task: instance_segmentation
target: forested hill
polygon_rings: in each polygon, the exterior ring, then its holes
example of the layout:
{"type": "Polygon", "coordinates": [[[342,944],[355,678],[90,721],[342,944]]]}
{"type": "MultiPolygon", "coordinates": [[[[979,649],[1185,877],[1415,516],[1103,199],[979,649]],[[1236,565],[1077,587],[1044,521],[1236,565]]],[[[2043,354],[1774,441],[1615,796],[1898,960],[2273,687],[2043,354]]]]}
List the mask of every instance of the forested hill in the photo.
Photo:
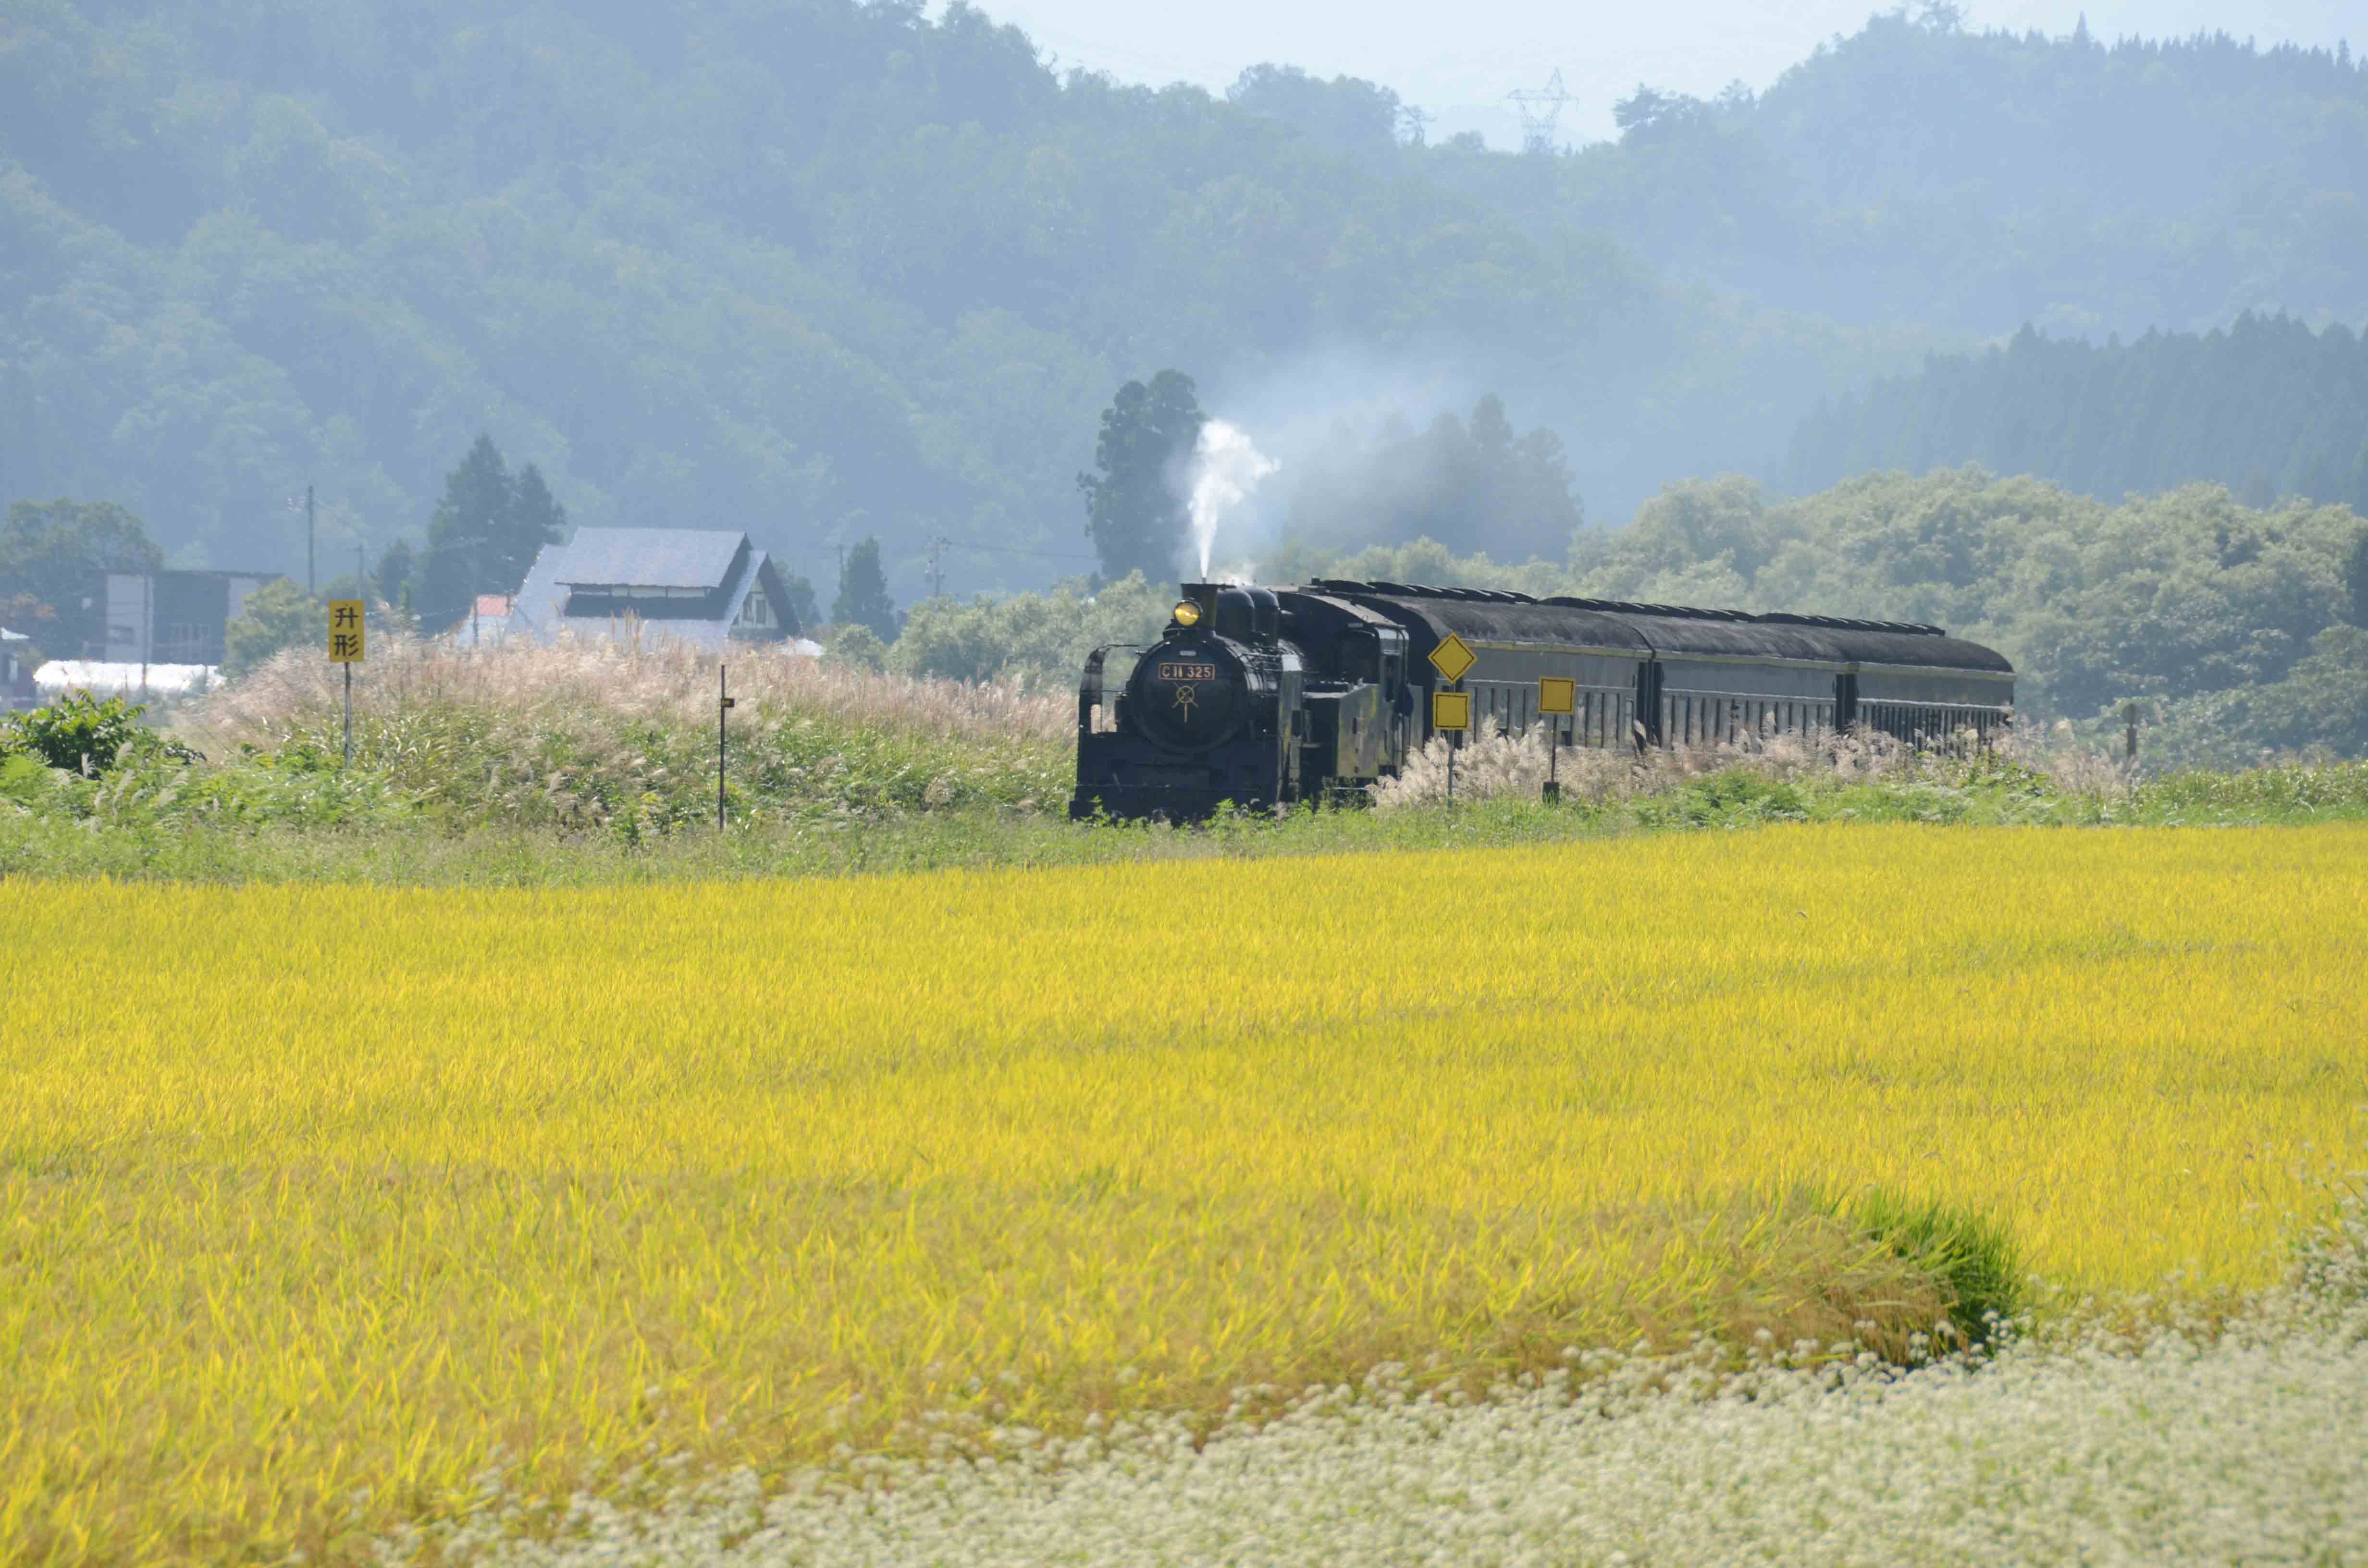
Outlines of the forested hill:
{"type": "Polygon", "coordinates": [[[2027,322],[2058,335],[2210,329],[2248,312],[2286,311],[2314,324],[2368,320],[2368,74],[2348,50],[2255,49],[2218,33],[2173,41],[2065,38],[1959,28],[1948,6],[1927,4],[1924,22],[1887,15],[1816,53],[1757,97],[1737,88],[1708,103],[1644,89],[1618,108],[1622,141],[1565,161],[1568,204],[1673,276],[1702,277],[1767,301],[1849,321],[1917,322],[1997,337],[2027,322]]]}
{"type": "Polygon", "coordinates": [[[1998,472],[2037,474],[2105,500],[2170,489],[2193,480],[2217,481],[2256,507],[2291,497],[2344,505],[2368,517],[2368,341],[2339,324],[2316,334],[2291,319],[2246,317],[2229,330],[2200,335],[2151,333],[2131,344],[2050,340],[2026,329],[2005,347],[1975,356],[1935,356],[1918,374],[1886,380],[1804,420],[1785,460],[1784,488],[1804,495],[1867,471],[1896,469],[1917,473],[1972,461],[1998,472]]]}
{"type": "Polygon", "coordinates": [[[1017,585],[1086,564],[1075,473],[1090,464],[1097,414],[1121,381],[1170,365],[1195,375],[1211,411],[1328,430],[1337,402],[1397,396],[1413,422],[1496,391],[1518,424],[1558,430],[1594,516],[1616,517],[1672,476],[1767,463],[1817,398],[2021,323],[2197,325],[2252,303],[2317,319],[2368,319],[2368,79],[2348,57],[2200,43],[2112,50],[1887,18],[1819,53],[1759,97],[1631,99],[1621,142],[1553,158],[1401,144],[1385,88],[1262,69],[1225,98],[1053,74],[1022,35],[957,4],[933,24],[915,0],[687,0],[675,4],[330,0],[18,0],[0,23],[0,499],[65,494],[124,502],[182,562],[289,568],[302,557],[290,495],[318,483],[325,541],[418,537],[439,480],[481,429],[541,472],[576,521],[742,525],[813,573],[834,543],[877,533],[906,593],[929,537],[953,537],[952,586],[1017,585]]]}

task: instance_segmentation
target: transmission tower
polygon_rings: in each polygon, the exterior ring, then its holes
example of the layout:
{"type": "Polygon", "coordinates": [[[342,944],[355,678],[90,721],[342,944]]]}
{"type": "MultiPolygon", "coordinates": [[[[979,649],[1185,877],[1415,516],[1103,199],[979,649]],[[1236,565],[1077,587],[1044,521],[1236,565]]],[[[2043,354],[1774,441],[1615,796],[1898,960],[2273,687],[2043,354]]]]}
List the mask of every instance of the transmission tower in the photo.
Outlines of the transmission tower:
{"type": "Polygon", "coordinates": [[[1513,104],[1522,125],[1524,153],[1551,153],[1556,146],[1555,130],[1562,106],[1576,100],[1565,89],[1559,68],[1554,71],[1542,89],[1519,89],[1506,94],[1506,99],[1513,104]]]}

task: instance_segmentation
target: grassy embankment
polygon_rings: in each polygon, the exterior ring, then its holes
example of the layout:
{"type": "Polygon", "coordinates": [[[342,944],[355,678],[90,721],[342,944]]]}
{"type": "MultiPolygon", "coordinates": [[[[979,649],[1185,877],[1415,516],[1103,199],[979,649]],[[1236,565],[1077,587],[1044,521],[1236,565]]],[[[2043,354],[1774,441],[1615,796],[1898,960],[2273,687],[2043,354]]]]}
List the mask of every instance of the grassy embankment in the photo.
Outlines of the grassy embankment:
{"type": "Polygon", "coordinates": [[[13,1262],[1,1319],[0,1555],[16,1562],[354,1556],[387,1528],[469,1512],[495,1467],[513,1498],[601,1493],[744,1462],[769,1474],[846,1451],[957,1452],[1179,1409],[1210,1423],[1388,1362],[1474,1390],[1591,1346],[1861,1337],[1906,1355],[1914,1335],[2009,1296],[2027,1267],[2068,1291],[2241,1289],[2275,1274],[2283,1226],[2317,1200],[2302,1170],[2347,1148],[2368,1059],[2368,828],[2057,835],[1891,825],[1327,860],[1201,864],[568,892],[0,883],[17,967],[0,1002],[0,1202],[13,1262]],[[1932,1205],[1977,1222],[1917,1238],[1932,1205]]]}
{"type": "MultiPolygon", "coordinates": [[[[1074,703],[1065,697],[896,679],[751,651],[735,660],[728,833],[714,831],[714,666],[682,649],[623,657],[598,648],[501,648],[472,654],[389,641],[359,687],[355,767],[343,769],[337,692],[325,665],[298,652],[172,719],[170,733],[203,757],[195,763],[143,744],[99,778],[49,768],[28,756],[0,758],[0,873],[201,881],[324,881],[427,884],[584,884],[1508,845],[1654,831],[1829,820],[2043,824],[2286,823],[2368,816],[2368,764],[2280,765],[2241,773],[2136,778],[2090,755],[2033,739],[2014,754],[1969,763],[1850,748],[1841,756],[1726,752],[1637,763],[1624,755],[1565,754],[1563,806],[1537,804],[1543,756],[1494,743],[1464,756],[1457,809],[1305,813],[1288,821],[1238,820],[1199,830],[1084,828],[1064,821],[1073,767],[1074,703]]],[[[1436,801],[1436,768],[1419,768],[1397,796],[1418,807],[1436,801]]]]}

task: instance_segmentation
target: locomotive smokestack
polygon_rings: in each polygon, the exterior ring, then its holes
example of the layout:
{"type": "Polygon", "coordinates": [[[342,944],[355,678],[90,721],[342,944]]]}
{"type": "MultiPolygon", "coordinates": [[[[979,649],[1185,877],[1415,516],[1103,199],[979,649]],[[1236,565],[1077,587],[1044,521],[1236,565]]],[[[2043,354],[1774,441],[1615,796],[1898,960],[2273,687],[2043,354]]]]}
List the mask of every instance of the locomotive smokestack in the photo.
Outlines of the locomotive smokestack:
{"type": "Polygon", "coordinates": [[[1214,631],[1220,584],[1203,583],[1184,583],[1179,585],[1181,602],[1195,605],[1198,609],[1197,626],[1203,630],[1214,631]]]}

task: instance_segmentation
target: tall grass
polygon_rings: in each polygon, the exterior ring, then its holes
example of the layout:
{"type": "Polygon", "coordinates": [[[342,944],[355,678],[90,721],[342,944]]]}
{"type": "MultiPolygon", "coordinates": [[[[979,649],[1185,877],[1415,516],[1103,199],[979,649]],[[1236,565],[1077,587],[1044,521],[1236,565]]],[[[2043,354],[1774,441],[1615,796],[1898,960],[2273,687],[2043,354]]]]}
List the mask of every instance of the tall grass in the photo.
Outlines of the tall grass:
{"type": "MultiPolygon", "coordinates": [[[[717,663],[729,662],[732,688],[748,706],[808,719],[939,740],[998,744],[1020,738],[1053,744],[1071,740],[1076,705],[1070,697],[1028,695],[1015,687],[908,678],[802,656],[773,644],[736,645],[723,653],[668,639],[637,646],[596,639],[519,640],[475,647],[391,635],[376,641],[357,686],[357,714],[379,720],[440,707],[497,710],[522,725],[560,722],[596,712],[622,719],[712,725],[715,716],[717,663]]],[[[312,649],[290,649],[245,678],[219,689],[191,711],[187,727],[203,740],[268,746],[342,715],[342,677],[312,649]]]]}
{"type": "MultiPolygon", "coordinates": [[[[632,840],[714,814],[719,655],[674,641],[642,648],[599,641],[516,642],[474,648],[395,637],[378,643],[356,689],[356,767],[450,822],[617,829],[632,840]]],[[[911,679],[798,656],[774,645],[748,645],[725,652],[736,707],[726,722],[732,756],[730,802],[743,818],[848,812],[916,811],[996,801],[1041,809],[1066,797],[1073,704],[1006,687],[911,679]]],[[[324,763],[342,753],[343,687],[311,650],[290,650],[178,716],[179,732],[216,761],[259,754],[324,763]]]]}
{"type": "Polygon", "coordinates": [[[1825,820],[2066,824],[2299,822],[2368,815],[2368,764],[2283,764],[2240,774],[2147,777],[2058,733],[2021,734],[1987,752],[1922,755],[1877,735],[1811,746],[1788,739],[1677,752],[1563,751],[1559,807],[1539,803],[1548,759],[1535,739],[1482,739],[1461,754],[1455,810],[1443,810],[1445,746],[1436,744],[1375,794],[1381,812],[1231,819],[1185,833],[1073,828],[1062,819],[1075,773],[1068,701],[1002,687],[909,680],[753,647],[731,651],[738,706],[729,718],[728,841],[717,841],[714,655],[677,644],[634,650],[589,642],[466,649],[388,639],[358,686],[354,767],[343,767],[340,691],[324,664],[298,651],[170,714],[172,732],[204,756],[143,744],[97,778],[24,755],[0,756],[0,873],[285,880],[589,882],[1414,848],[1825,820]]]}

